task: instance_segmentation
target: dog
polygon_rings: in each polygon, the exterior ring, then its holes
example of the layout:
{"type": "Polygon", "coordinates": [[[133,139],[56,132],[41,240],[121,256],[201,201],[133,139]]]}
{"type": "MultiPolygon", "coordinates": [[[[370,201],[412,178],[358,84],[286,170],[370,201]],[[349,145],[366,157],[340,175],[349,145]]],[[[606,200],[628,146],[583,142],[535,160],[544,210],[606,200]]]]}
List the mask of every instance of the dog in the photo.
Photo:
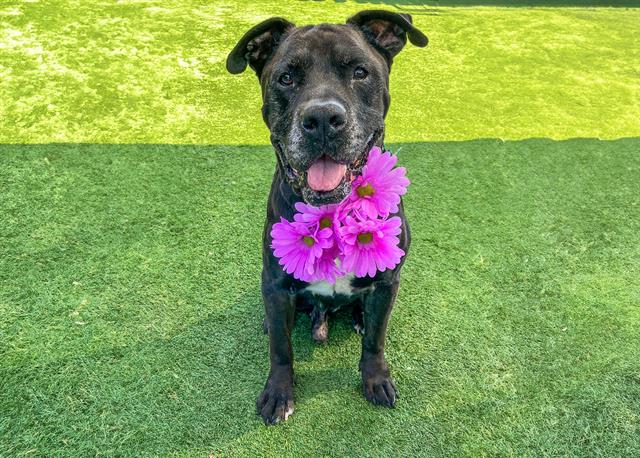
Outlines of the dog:
{"type": "MultiPolygon", "coordinates": [[[[262,91],[262,115],[278,160],[269,195],[263,241],[262,293],[266,316],[264,324],[269,337],[270,370],[265,386],[256,403],[258,413],[267,425],[286,420],[294,410],[292,328],[296,311],[311,312],[314,339],[323,343],[328,337],[327,316],[341,307],[353,306],[354,328],[363,334],[360,367],[364,397],[375,405],[395,407],[397,391],[384,356],[384,346],[388,321],[398,291],[402,261],[395,269],[377,273],[374,277],[355,278],[351,273],[338,279],[334,285],[323,282],[308,283],[296,279],[285,272],[272,252],[271,227],[282,218],[293,220],[295,203],[303,201],[314,206],[340,202],[350,194],[352,179],[360,174],[370,148],[383,145],[385,118],[390,105],[389,75],[393,60],[408,41],[422,48],[428,44],[428,38],[413,25],[410,15],[381,10],[365,10],[348,19],[345,25],[327,24],[299,27],[282,18],[271,18],[250,29],[229,54],[225,65],[231,74],[242,73],[249,65],[258,77],[262,91]]],[[[410,242],[410,233],[401,202],[398,214],[402,221],[399,247],[407,253],[410,242]]]]}

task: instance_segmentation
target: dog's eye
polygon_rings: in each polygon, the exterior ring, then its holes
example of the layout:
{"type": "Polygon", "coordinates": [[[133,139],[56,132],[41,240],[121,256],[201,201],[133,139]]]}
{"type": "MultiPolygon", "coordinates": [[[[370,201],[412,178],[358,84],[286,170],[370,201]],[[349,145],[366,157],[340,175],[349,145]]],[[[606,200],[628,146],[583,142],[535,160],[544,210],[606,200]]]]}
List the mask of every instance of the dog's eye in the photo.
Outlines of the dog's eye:
{"type": "Polygon", "coordinates": [[[279,83],[284,86],[288,86],[292,84],[293,82],[293,78],[291,74],[287,72],[286,72],[281,75],[279,79],[279,83]]]}
{"type": "Polygon", "coordinates": [[[355,68],[354,73],[354,79],[362,80],[366,78],[368,75],[368,73],[366,69],[360,66],[359,66],[355,68]]]}

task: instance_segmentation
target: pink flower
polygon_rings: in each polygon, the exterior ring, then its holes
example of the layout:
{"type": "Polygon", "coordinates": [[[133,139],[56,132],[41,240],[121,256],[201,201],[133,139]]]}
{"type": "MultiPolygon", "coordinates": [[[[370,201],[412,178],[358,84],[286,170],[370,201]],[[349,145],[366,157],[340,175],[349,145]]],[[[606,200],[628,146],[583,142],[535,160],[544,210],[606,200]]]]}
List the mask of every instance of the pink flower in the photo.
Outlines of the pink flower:
{"type": "Polygon", "coordinates": [[[299,202],[294,205],[296,209],[299,213],[294,214],[294,220],[297,222],[305,223],[309,225],[314,225],[318,224],[321,229],[328,228],[334,229],[334,219],[338,205],[327,205],[316,207],[299,202]]]}
{"type": "Polygon", "coordinates": [[[404,168],[395,168],[397,158],[375,146],[369,153],[362,175],[354,180],[352,194],[339,204],[316,207],[299,202],[295,204],[296,212],[293,223],[284,219],[273,225],[271,232],[273,252],[286,272],[303,281],[309,282],[323,280],[333,284],[338,277],[351,271],[356,277],[375,276],[376,272],[395,268],[405,254],[398,246],[402,223],[398,216],[388,219],[389,214],[397,212],[400,196],[406,193],[409,182],[404,168]]]}
{"type": "Polygon", "coordinates": [[[326,281],[330,284],[334,284],[337,277],[344,275],[344,272],[340,269],[336,263],[336,260],[340,254],[340,250],[335,243],[331,248],[324,250],[322,255],[318,259],[316,263],[316,269],[312,281],[318,281],[322,280],[326,281]]]}
{"type": "Polygon", "coordinates": [[[403,250],[398,247],[399,241],[398,236],[401,231],[401,220],[398,216],[387,219],[371,219],[359,220],[348,215],[339,231],[342,241],[342,269],[346,272],[353,272],[356,277],[363,277],[367,275],[374,277],[377,271],[383,271],[394,268],[405,254],[403,250]]]}
{"type": "MultiPolygon", "coordinates": [[[[279,260],[279,264],[283,266],[286,272],[303,281],[311,281],[317,276],[318,260],[323,254],[323,250],[333,247],[333,231],[329,228],[318,229],[319,227],[312,228],[308,224],[297,222],[290,222],[281,217],[281,222],[273,224],[271,232],[272,242],[271,246],[275,255],[279,260]]],[[[327,270],[323,264],[323,271],[327,270]]]]}
{"type": "MultiPolygon", "coordinates": [[[[315,207],[299,202],[294,205],[298,212],[294,216],[294,221],[306,224],[312,230],[318,229],[323,230],[327,229],[332,231],[332,239],[336,242],[338,238],[333,236],[337,233],[337,229],[340,223],[336,220],[338,204],[315,207]]],[[[314,272],[309,281],[317,281],[324,280],[333,285],[337,277],[344,274],[335,263],[341,251],[334,242],[330,248],[324,249],[321,255],[316,259],[315,264],[314,272]]]]}
{"type": "Polygon", "coordinates": [[[394,168],[397,162],[397,157],[388,152],[384,152],[378,147],[373,147],[369,153],[366,165],[363,168],[362,175],[356,178],[351,185],[353,189],[348,201],[351,208],[361,210],[362,214],[368,218],[387,217],[390,213],[397,213],[400,196],[405,194],[410,181],[406,176],[406,169],[402,167],[394,168]]]}

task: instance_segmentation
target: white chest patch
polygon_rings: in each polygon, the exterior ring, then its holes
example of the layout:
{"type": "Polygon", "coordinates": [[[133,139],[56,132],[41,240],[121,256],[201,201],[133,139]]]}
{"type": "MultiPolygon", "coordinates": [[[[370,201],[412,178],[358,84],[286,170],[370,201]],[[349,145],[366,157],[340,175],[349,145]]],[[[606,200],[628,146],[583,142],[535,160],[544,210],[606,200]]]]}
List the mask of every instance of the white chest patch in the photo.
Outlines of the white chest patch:
{"type": "Polygon", "coordinates": [[[305,288],[305,290],[317,295],[328,296],[332,296],[336,294],[340,294],[349,296],[353,294],[354,289],[351,285],[351,280],[355,277],[351,272],[341,277],[338,277],[333,285],[325,281],[318,281],[310,283],[308,287],[305,288]]]}

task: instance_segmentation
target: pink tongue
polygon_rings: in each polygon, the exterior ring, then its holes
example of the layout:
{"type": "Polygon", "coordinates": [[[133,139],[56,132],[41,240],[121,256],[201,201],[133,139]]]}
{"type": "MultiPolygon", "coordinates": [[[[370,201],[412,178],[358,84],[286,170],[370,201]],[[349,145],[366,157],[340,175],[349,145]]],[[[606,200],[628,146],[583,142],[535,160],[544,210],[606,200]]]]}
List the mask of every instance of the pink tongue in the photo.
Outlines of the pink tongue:
{"type": "Polygon", "coordinates": [[[324,155],[314,163],[307,171],[307,180],[310,187],[316,191],[330,191],[336,188],[340,183],[346,171],[346,165],[337,163],[327,156],[324,155]]]}

